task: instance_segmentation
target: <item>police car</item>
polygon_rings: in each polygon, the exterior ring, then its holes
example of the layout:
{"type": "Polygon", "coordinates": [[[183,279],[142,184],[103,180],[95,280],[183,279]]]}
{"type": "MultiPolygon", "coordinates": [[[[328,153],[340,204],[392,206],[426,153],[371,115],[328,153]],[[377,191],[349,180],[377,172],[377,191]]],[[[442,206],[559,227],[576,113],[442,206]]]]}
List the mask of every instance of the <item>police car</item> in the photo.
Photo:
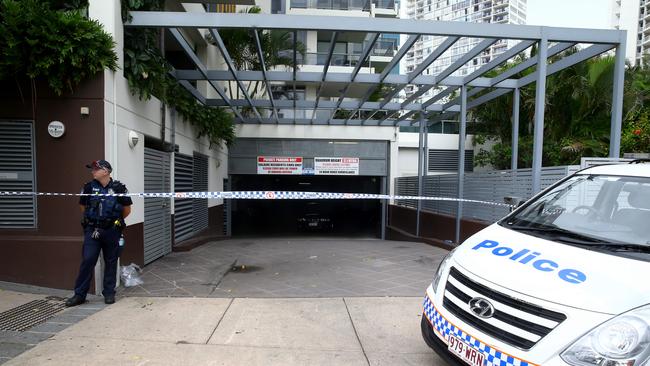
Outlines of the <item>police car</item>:
{"type": "Polygon", "coordinates": [[[499,366],[522,365],[627,366],[650,365],[650,162],[635,161],[629,164],[598,166],[582,170],[562,180],[529,200],[500,221],[475,234],[447,255],[441,263],[426,293],[421,327],[424,341],[452,365],[499,366]]]}

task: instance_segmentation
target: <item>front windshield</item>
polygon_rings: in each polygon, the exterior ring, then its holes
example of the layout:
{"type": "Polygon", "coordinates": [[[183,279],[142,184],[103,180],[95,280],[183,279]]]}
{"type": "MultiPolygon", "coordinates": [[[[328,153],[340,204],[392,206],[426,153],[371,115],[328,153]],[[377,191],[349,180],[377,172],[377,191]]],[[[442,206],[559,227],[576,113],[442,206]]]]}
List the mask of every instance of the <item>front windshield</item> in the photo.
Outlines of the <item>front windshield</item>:
{"type": "Polygon", "coordinates": [[[534,230],[538,232],[532,235],[544,236],[543,231],[556,235],[563,233],[570,234],[574,241],[576,236],[582,239],[582,244],[612,244],[650,247],[650,178],[595,175],[576,175],[556,187],[505,220],[502,224],[515,230],[534,230]]]}

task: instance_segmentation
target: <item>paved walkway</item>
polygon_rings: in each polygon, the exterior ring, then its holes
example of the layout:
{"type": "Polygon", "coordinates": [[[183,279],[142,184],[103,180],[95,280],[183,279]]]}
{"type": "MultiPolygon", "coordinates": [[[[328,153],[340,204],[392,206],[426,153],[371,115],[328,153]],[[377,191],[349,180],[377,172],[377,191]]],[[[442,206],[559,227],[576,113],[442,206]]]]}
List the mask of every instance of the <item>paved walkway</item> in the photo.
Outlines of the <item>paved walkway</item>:
{"type": "MultiPolygon", "coordinates": [[[[49,339],[61,331],[85,319],[106,307],[101,298],[94,296],[88,296],[89,303],[70,309],[65,309],[43,323],[30,328],[24,331],[0,330],[0,364],[4,363],[26,351],[49,339]]],[[[7,311],[36,300],[42,300],[50,297],[59,298],[62,302],[64,297],[69,295],[69,291],[43,288],[33,286],[19,285],[0,281],[0,313],[7,311]]]]}
{"type": "Polygon", "coordinates": [[[423,342],[420,335],[421,298],[356,298],[279,299],[157,298],[125,298],[81,322],[64,330],[36,347],[9,361],[6,365],[260,365],[441,365],[445,365],[423,342]]]}
{"type": "MultiPolygon", "coordinates": [[[[173,253],[147,266],[142,276],[145,282],[142,286],[120,289],[117,304],[105,306],[101,297],[92,297],[87,305],[66,310],[42,325],[24,332],[0,333],[0,362],[9,365],[109,365],[440,365],[445,365],[422,341],[419,329],[422,297],[438,263],[446,251],[419,243],[367,240],[293,238],[289,239],[236,239],[210,243],[185,253],[173,253]]],[[[0,311],[17,305],[48,294],[62,296],[60,291],[8,291],[0,292],[0,311]]]]}

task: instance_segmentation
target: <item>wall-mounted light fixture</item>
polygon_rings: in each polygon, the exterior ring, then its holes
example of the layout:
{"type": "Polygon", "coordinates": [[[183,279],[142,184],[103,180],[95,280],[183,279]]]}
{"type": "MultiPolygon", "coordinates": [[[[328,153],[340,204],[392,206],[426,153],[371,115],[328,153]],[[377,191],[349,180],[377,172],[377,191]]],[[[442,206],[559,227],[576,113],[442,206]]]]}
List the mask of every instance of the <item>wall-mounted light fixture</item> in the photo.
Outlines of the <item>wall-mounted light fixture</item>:
{"type": "Polygon", "coordinates": [[[139,140],[139,138],[136,132],[132,131],[129,131],[128,136],[128,142],[129,146],[133,149],[137,144],[139,140]]]}

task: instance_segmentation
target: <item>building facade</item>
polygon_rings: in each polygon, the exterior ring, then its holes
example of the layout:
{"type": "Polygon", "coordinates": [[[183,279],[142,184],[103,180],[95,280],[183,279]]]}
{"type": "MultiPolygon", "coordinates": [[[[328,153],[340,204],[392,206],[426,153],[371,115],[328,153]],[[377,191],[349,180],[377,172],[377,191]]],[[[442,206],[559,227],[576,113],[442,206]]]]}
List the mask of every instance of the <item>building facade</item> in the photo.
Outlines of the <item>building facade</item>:
{"type": "MultiPolygon", "coordinates": [[[[401,18],[414,19],[422,19],[434,21],[454,21],[484,23],[513,24],[526,24],[526,0],[407,0],[402,2],[400,12],[401,18]]],[[[426,36],[417,40],[413,48],[402,61],[402,69],[407,73],[414,70],[439,46],[444,42],[445,37],[426,36]]],[[[443,71],[460,57],[479,43],[477,38],[461,38],[456,42],[424,71],[424,75],[436,75],[443,71]]],[[[473,60],[456,71],[453,75],[467,75],[474,71],[514,45],[513,41],[503,40],[498,40],[473,60]]],[[[418,91],[417,86],[409,85],[405,88],[404,95],[406,99],[418,91]]],[[[417,99],[425,100],[436,94],[437,90],[431,89],[417,99]]]]}
{"type": "MultiPolygon", "coordinates": [[[[72,93],[56,97],[43,85],[37,85],[38,102],[34,105],[22,100],[19,89],[10,83],[0,88],[0,181],[0,191],[22,190],[31,192],[76,193],[91,177],[84,165],[96,159],[107,159],[114,166],[113,177],[125,183],[130,192],[236,191],[303,191],[359,193],[393,193],[395,177],[417,172],[417,134],[400,132],[397,126],[345,126],[326,124],[236,124],[236,141],[231,147],[210,145],[206,138],[197,138],[197,131],[168,107],[155,98],[145,101],[132,94],[123,73],[124,27],[122,23],[120,1],[91,0],[87,16],[99,21],[115,40],[115,50],[119,58],[117,71],[106,71],[83,83],[72,93]],[[299,173],[283,176],[265,171],[262,161],[278,158],[301,160],[299,173]],[[334,171],[323,168],[331,160],[344,159],[350,169],[334,171]],[[48,135],[48,127],[54,120],[65,127],[65,134],[57,137],[48,135]]],[[[290,234],[296,231],[296,221],[316,210],[318,215],[334,217],[336,231],[383,238],[388,212],[388,202],[366,200],[321,202],[300,200],[290,201],[154,198],[133,197],[134,205],[125,230],[126,248],[121,259],[122,263],[148,264],[193,241],[233,235],[252,235],[272,232],[290,234]]],[[[79,264],[83,238],[77,196],[26,196],[17,198],[0,197],[0,280],[57,288],[72,288],[79,264]]],[[[308,31],[297,34],[297,40],[305,45],[305,53],[297,61],[299,68],[306,71],[323,71],[332,47],[329,71],[343,72],[379,73],[389,64],[398,47],[398,36],[382,33],[375,39],[356,32],[340,33],[308,31]],[[374,41],[366,62],[359,64],[361,54],[374,41]]],[[[335,17],[397,17],[397,8],[393,1],[349,2],[283,0],[259,3],[265,16],[275,13],[324,15],[335,17]]],[[[362,84],[346,87],[346,83],[278,82],[269,86],[274,100],[290,99],[299,102],[306,95],[332,101],[368,99],[370,89],[362,84]]],[[[207,70],[228,70],[227,62],[207,30],[181,29],[180,33],[207,70]]],[[[282,119],[340,118],[365,111],[278,109],[282,119]]],[[[193,69],[176,37],[168,32],[165,36],[165,57],[178,69],[193,69]]],[[[168,10],[192,12],[232,12],[252,6],[243,2],[236,6],[208,7],[201,4],[170,3],[168,10]]],[[[459,138],[453,134],[429,134],[430,149],[456,150],[459,138]]],[[[193,86],[206,98],[219,99],[217,90],[207,81],[197,81],[193,86]]],[[[101,291],[101,260],[96,269],[95,291],[101,291]]],[[[226,89],[237,88],[234,82],[220,81],[215,83],[226,89]]]]}
{"type": "MultiPolygon", "coordinates": [[[[89,18],[98,20],[115,41],[115,51],[119,58],[117,71],[105,71],[79,85],[72,93],[56,96],[43,84],[36,84],[37,101],[33,105],[23,99],[15,83],[3,84],[0,102],[0,191],[15,190],[57,193],[77,193],[92,177],[85,165],[94,160],[105,159],[113,165],[112,177],[125,183],[130,192],[221,191],[227,172],[227,148],[211,147],[206,138],[197,138],[197,131],[154,97],[146,102],[131,94],[127,81],[123,75],[123,26],[119,1],[90,0],[88,12],[89,18]],[[63,136],[49,136],[48,128],[54,120],[66,127],[63,136]]],[[[40,196],[38,197],[0,197],[0,280],[57,288],[72,288],[79,267],[82,241],[78,197],[40,196]]],[[[186,201],[166,198],[151,198],[133,197],[134,202],[124,234],[126,245],[120,261],[145,265],[171,252],[175,246],[201,235],[223,235],[223,201],[218,199],[186,201]]],[[[204,63],[215,68],[224,63],[222,57],[199,35],[184,30],[184,36],[193,41],[204,63]]],[[[205,11],[201,4],[184,5],[186,11],[205,11]]],[[[96,272],[95,291],[101,291],[100,264],[96,272]]],[[[30,90],[26,84],[21,90],[30,90]]]]}
{"type": "Polygon", "coordinates": [[[627,36],[626,59],[632,64],[637,64],[641,62],[644,54],[647,54],[650,47],[650,1],[642,0],[611,0],[610,3],[611,28],[623,30],[627,30],[627,36]]]}

